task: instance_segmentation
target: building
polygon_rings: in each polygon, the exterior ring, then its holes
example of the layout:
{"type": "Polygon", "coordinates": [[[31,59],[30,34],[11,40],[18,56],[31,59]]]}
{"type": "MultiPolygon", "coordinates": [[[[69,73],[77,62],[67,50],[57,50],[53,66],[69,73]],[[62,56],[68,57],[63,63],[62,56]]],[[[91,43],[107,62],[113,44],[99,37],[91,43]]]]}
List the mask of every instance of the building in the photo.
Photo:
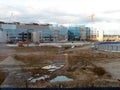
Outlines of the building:
{"type": "Polygon", "coordinates": [[[120,41],[120,35],[104,35],[104,37],[103,41],[120,41]]]}
{"type": "Polygon", "coordinates": [[[103,30],[99,30],[101,31],[97,31],[97,33],[96,37],[98,41],[102,42],[104,39],[104,34],[103,30]]]}
{"type": "Polygon", "coordinates": [[[91,37],[90,32],[91,31],[90,27],[86,27],[86,40],[89,41],[90,39],[90,35],[91,37]]]}
{"type": "Polygon", "coordinates": [[[55,32],[54,33],[54,37],[53,38],[54,40],[52,41],[68,41],[68,31],[67,27],[65,27],[61,25],[54,25],[50,27],[51,31],[55,32]]]}
{"type": "Polygon", "coordinates": [[[64,42],[69,41],[71,41],[90,40],[90,29],[89,27],[81,26],[73,26],[67,27],[60,25],[41,24],[32,23],[30,24],[23,24],[18,22],[16,23],[8,23],[0,22],[0,42],[16,43],[20,41],[24,41],[37,42],[53,42],[66,41],[64,42]]]}
{"type": "Polygon", "coordinates": [[[2,31],[1,32],[1,33],[5,33],[7,35],[1,36],[2,38],[1,39],[3,40],[3,38],[8,38],[7,39],[3,41],[6,42],[13,43],[14,42],[15,43],[19,41],[26,41],[26,40],[34,42],[39,41],[38,38],[39,37],[39,38],[40,39],[41,39],[40,34],[38,37],[38,34],[37,35],[36,37],[35,31],[37,33],[39,33],[41,34],[41,31],[47,30],[51,31],[49,29],[49,24],[42,25],[36,24],[27,24],[13,23],[0,23],[0,27],[2,31]]]}
{"type": "Polygon", "coordinates": [[[90,28],[89,27],[81,26],[74,26],[76,27],[73,26],[71,27],[69,27],[68,30],[68,40],[71,40],[69,41],[73,40],[74,42],[74,40],[79,41],[83,41],[90,40],[90,28]]]}
{"type": "Polygon", "coordinates": [[[84,41],[88,38],[87,37],[86,35],[87,35],[86,31],[87,33],[85,26],[82,26],[81,29],[80,38],[83,42],[84,41]]]}
{"type": "Polygon", "coordinates": [[[80,29],[82,28],[78,27],[69,27],[68,30],[68,40],[70,41],[74,41],[75,40],[80,41],[80,29]]]}

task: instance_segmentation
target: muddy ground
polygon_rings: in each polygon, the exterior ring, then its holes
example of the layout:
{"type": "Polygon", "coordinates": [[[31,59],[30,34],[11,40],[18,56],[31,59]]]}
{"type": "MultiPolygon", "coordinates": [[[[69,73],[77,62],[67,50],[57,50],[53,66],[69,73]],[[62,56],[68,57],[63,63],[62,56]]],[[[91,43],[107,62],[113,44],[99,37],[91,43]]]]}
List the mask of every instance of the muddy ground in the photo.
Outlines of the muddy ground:
{"type": "Polygon", "coordinates": [[[83,45],[85,46],[75,47],[76,48],[66,47],[60,48],[51,46],[33,47],[27,47],[9,48],[4,46],[0,46],[0,77],[1,87],[18,87],[16,88],[23,87],[35,88],[58,87],[120,87],[119,77],[120,73],[120,64],[119,66],[120,60],[120,53],[107,52],[95,50],[93,50],[89,47],[92,45],[83,45]],[[49,82],[57,76],[67,76],[67,77],[72,79],[72,81],[54,82],[49,82]],[[43,67],[50,65],[51,65],[58,68],[59,69],[54,68],[54,70],[52,67],[51,71],[47,69],[43,69],[43,67]],[[45,79],[45,75],[47,76],[45,79]]]}

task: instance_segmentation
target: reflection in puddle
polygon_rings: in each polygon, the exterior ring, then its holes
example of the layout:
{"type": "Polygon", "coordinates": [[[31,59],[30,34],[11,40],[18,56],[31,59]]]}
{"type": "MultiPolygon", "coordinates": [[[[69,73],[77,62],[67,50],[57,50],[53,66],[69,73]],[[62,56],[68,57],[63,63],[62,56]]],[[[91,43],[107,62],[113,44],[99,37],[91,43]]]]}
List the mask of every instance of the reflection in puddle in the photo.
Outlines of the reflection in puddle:
{"type": "Polygon", "coordinates": [[[49,81],[52,83],[55,82],[60,82],[69,81],[73,81],[73,79],[69,78],[66,76],[58,76],[53,79],[49,81]]]}

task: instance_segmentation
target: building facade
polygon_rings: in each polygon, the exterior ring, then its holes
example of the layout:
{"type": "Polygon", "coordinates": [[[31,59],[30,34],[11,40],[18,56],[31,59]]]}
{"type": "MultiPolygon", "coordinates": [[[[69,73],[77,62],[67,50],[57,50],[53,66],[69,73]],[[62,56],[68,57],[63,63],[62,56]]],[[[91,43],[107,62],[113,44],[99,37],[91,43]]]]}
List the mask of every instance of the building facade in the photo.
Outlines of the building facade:
{"type": "Polygon", "coordinates": [[[89,40],[90,36],[90,29],[89,27],[81,26],[76,26],[66,27],[61,25],[57,25],[43,24],[34,24],[36,23],[28,24],[12,23],[0,23],[0,42],[6,42],[13,43],[13,42],[15,43],[21,41],[39,42],[50,42],[67,41],[76,41],[85,40],[89,40]]]}

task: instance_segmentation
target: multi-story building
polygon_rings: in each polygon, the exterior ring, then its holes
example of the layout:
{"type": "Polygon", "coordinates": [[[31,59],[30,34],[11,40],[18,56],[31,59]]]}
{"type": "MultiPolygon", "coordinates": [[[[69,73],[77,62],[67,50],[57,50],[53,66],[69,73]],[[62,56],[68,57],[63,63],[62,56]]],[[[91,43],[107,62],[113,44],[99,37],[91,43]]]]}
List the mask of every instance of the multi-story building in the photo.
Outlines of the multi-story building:
{"type": "MultiPolygon", "coordinates": [[[[49,25],[48,24],[46,25],[32,24],[27,24],[13,23],[0,23],[0,27],[2,31],[2,33],[6,33],[6,35],[4,35],[4,39],[5,38],[7,39],[3,41],[6,42],[10,42],[25,41],[25,40],[34,41],[32,42],[39,41],[35,39],[36,37],[36,34],[32,32],[36,32],[41,33],[39,32],[46,30],[44,31],[49,30],[49,25]]],[[[37,38],[38,36],[40,40],[41,39],[39,34],[39,37],[37,34],[37,38]]],[[[0,42],[4,42],[2,41],[0,41],[0,42]]]]}
{"type": "Polygon", "coordinates": [[[61,25],[57,25],[43,24],[38,24],[34,23],[30,24],[12,23],[0,23],[0,42],[11,42],[11,43],[15,42],[15,43],[19,41],[24,41],[28,40],[26,41],[37,42],[50,42],[65,41],[78,40],[76,41],[85,40],[89,40],[90,36],[90,29],[89,27],[81,26],[76,26],[66,27],[61,25]]]}
{"type": "Polygon", "coordinates": [[[80,40],[80,29],[82,28],[78,27],[69,27],[68,30],[68,40],[80,40]]]}
{"type": "Polygon", "coordinates": [[[67,27],[65,27],[61,25],[58,26],[58,25],[53,26],[55,25],[51,26],[51,28],[50,28],[54,33],[54,41],[68,41],[68,31],[67,27]]]}
{"type": "Polygon", "coordinates": [[[75,26],[71,27],[69,27],[68,30],[68,40],[78,40],[76,41],[84,40],[82,41],[86,40],[90,40],[90,28],[89,27],[81,26],[73,27],[75,26]]]}

